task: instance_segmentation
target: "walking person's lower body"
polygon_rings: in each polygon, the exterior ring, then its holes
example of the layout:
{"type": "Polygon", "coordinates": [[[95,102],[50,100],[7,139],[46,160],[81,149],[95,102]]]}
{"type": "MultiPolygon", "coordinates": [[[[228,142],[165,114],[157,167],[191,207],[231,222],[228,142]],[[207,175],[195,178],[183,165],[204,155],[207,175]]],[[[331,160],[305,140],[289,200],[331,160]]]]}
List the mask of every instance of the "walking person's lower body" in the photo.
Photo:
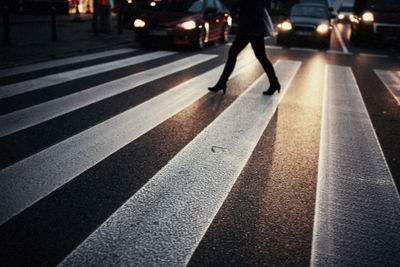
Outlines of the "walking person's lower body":
{"type": "Polygon", "coordinates": [[[228,59],[224,68],[223,72],[220,77],[216,85],[213,87],[207,88],[211,91],[216,92],[222,89],[225,94],[226,88],[226,84],[235,66],[238,54],[250,43],[255,54],[257,59],[261,64],[268,77],[270,84],[269,90],[263,92],[263,94],[272,95],[276,91],[280,92],[280,85],[274,70],[273,66],[267,57],[265,51],[264,36],[252,35],[238,34],[233,42],[231,47],[229,51],[228,59]]]}

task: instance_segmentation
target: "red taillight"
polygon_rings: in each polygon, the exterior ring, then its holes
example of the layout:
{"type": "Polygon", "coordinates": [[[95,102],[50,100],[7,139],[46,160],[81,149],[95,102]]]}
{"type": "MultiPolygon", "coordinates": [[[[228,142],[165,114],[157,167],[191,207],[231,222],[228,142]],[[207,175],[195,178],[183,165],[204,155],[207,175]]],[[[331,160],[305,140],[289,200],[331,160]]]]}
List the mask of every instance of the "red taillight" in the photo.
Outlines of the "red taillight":
{"type": "Polygon", "coordinates": [[[102,0],[102,4],[101,2],[102,5],[106,5],[106,0],[102,0]]]}

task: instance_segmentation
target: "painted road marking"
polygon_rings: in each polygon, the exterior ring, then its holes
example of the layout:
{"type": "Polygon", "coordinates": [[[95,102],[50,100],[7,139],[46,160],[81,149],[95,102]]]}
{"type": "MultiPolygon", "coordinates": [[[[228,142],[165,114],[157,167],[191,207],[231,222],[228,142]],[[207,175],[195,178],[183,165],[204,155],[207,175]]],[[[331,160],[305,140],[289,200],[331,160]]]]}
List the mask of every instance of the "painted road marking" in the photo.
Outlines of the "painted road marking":
{"type": "Polygon", "coordinates": [[[319,52],[319,50],[315,49],[308,48],[292,47],[291,46],[290,50],[294,51],[298,51],[313,52],[319,52]]]}
{"type": "Polygon", "coordinates": [[[280,49],[284,49],[283,48],[282,46],[276,46],[266,45],[265,47],[268,49],[278,49],[276,50],[280,49]]]}
{"type": "MultiPolygon", "coordinates": [[[[44,197],[120,149],[156,126],[174,115],[208,93],[207,87],[214,81],[216,82],[224,66],[219,66],[197,77],[187,81],[171,89],[164,93],[118,115],[29,157],[10,166],[0,171],[0,221],[0,225],[44,197]]],[[[238,60],[236,69],[232,76],[233,77],[245,70],[255,59],[250,57],[238,60]]]]}
{"type": "Polygon", "coordinates": [[[70,71],[49,75],[42,77],[17,83],[12,84],[3,86],[0,87],[0,99],[36,90],[42,88],[52,86],[63,83],[69,81],[74,80],[96,74],[98,74],[132,65],[141,63],[163,57],[171,55],[176,54],[176,52],[163,51],[154,52],[132,57],[125,59],[110,62],[82,68],[70,71]]]}
{"type": "Polygon", "coordinates": [[[278,106],[301,63],[299,62],[280,61],[275,66],[277,74],[282,85],[282,93],[272,96],[263,96],[262,92],[268,82],[264,74],[212,123],[206,128],[182,150],[144,186],[135,194],[60,264],[62,266],[99,265],[121,265],[154,266],[158,265],[173,266],[185,266],[207,230],[241,172],[278,106]],[[216,150],[212,151],[214,147],[224,148],[216,150]]]}
{"type": "Polygon", "coordinates": [[[338,39],[344,53],[348,53],[349,51],[345,44],[339,31],[336,26],[337,25],[333,25],[335,33],[336,33],[338,39]]]}
{"type": "Polygon", "coordinates": [[[397,101],[398,104],[400,104],[400,71],[392,71],[378,70],[374,70],[375,72],[381,80],[392,95],[397,101]]]}
{"type": "Polygon", "coordinates": [[[191,67],[217,57],[216,55],[199,54],[194,56],[188,57],[168,64],[135,74],[113,81],[108,82],[85,90],[40,104],[0,116],[0,137],[5,136],[24,129],[38,124],[59,116],[121,93],[132,89],[138,86],[191,67]]]}
{"type": "Polygon", "coordinates": [[[351,52],[347,52],[332,50],[328,50],[327,52],[328,54],[332,54],[347,55],[353,55],[353,53],[351,52]]]}
{"type": "Polygon", "coordinates": [[[14,67],[0,70],[0,78],[8,76],[20,74],[30,72],[47,69],[62,66],[96,59],[101,58],[128,53],[137,51],[137,49],[124,48],[119,49],[101,52],[89,54],[88,55],[78,56],[68,58],[49,61],[17,67],[14,67]]]}
{"type": "Polygon", "coordinates": [[[398,244],[400,239],[400,199],[392,177],[374,130],[351,68],[347,67],[328,65],[323,104],[319,168],[313,238],[311,266],[398,266],[400,262],[400,247],[392,244],[398,244]]]}
{"type": "Polygon", "coordinates": [[[389,56],[387,55],[377,54],[361,53],[359,55],[364,57],[368,57],[381,58],[388,58],[389,56]]]}

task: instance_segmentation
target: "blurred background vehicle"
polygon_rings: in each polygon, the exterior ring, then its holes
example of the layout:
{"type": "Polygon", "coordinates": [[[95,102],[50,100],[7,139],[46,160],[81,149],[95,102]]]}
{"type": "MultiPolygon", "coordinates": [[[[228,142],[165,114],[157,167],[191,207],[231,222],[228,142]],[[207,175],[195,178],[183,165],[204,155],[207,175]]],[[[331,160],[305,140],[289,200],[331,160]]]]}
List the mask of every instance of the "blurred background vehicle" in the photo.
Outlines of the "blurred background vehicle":
{"type": "Polygon", "coordinates": [[[299,0],[299,3],[313,3],[322,4],[329,8],[329,4],[327,0],[299,0]]]}
{"type": "Polygon", "coordinates": [[[178,45],[190,45],[200,49],[204,48],[205,44],[211,41],[218,40],[224,42],[228,42],[228,34],[232,23],[232,19],[228,10],[222,4],[219,0],[157,0],[149,3],[143,14],[133,21],[137,40],[141,45],[145,46],[153,43],[154,44],[164,43],[178,45]]]}
{"type": "Polygon", "coordinates": [[[343,1],[338,10],[337,16],[337,20],[340,22],[347,22],[349,21],[353,14],[354,0],[347,0],[343,1]]]}
{"type": "Polygon", "coordinates": [[[328,9],[331,15],[335,14],[336,16],[335,11],[331,5],[330,6],[330,1],[326,0],[299,0],[299,3],[309,3],[320,4],[325,5],[328,9]]]}
{"type": "Polygon", "coordinates": [[[379,40],[384,41],[391,41],[400,42],[400,0],[355,0],[354,7],[354,14],[351,20],[351,26],[352,30],[351,35],[351,41],[357,44],[362,44],[368,42],[379,40]]]}
{"type": "Polygon", "coordinates": [[[313,3],[302,3],[294,5],[291,9],[289,17],[279,24],[278,25],[278,33],[277,42],[279,45],[286,44],[301,40],[305,40],[307,41],[312,40],[317,42],[324,47],[329,48],[332,26],[331,15],[327,6],[323,4],[313,3]]]}

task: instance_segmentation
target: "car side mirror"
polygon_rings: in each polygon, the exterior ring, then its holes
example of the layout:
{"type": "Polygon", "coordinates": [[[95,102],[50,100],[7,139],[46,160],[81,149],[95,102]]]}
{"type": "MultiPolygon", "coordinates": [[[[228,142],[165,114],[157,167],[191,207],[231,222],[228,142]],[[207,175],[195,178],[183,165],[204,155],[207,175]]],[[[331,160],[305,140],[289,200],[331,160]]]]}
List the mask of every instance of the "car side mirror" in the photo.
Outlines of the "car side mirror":
{"type": "Polygon", "coordinates": [[[208,15],[206,14],[216,13],[217,12],[217,8],[213,7],[207,7],[204,12],[204,14],[205,14],[208,15]]]}

